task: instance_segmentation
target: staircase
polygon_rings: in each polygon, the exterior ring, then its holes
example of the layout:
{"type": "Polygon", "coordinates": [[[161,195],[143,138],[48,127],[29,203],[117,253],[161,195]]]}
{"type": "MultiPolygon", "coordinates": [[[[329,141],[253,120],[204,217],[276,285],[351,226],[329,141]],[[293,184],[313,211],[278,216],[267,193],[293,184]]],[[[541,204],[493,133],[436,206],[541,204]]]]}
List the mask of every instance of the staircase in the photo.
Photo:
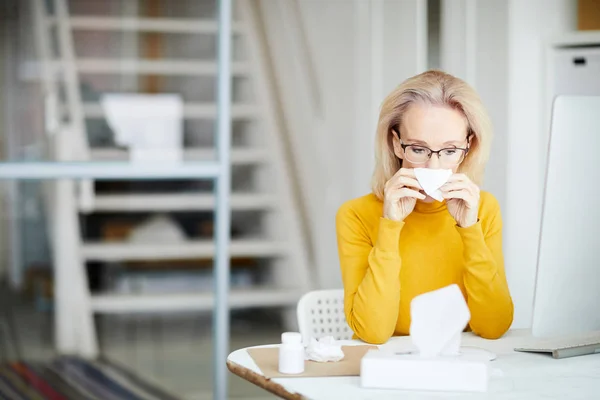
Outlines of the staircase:
{"type": "MultiPolygon", "coordinates": [[[[214,49],[218,27],[215,19],[216,1],[183,1],[131,0],[95,2],[33,0],[46,84],[50,115],[57,132],[53,137],[56,160],[99,162],[129,159],[128,150],[116,147],[104,123],[104,112],[97,99],[105,92],[150,93],[180,93],[184,99],[184,160],[215,160],[214,127],[218,109],[214,97],[217,67],[214,49]]],[[[210,232],[194,232],[179,242],[143,242],[127,240],[126,236],[116,241],[88,231],[116,219],[141,222],[155,215],[184,216],[185,222],[211,220],[216,205],[212,185],[199,180],[176,182],[135,181],[127,183],[81,181],[57,183],[51,208],[54,240],[55,271],[67,281],[57,287],[57,298],[72,300],[57,302],[57,344],[60,351],[95,357],[99,352],[93,319],[94,313],[163,313],[213,310],[214,304],[213,292],[200,290],[189,293],[118,293],[88,290],[87,264],[92,263],[115,269],[142,262],[170,269],[180,261],[203,264],[215,257],[215,244],[210,232]]],[[[229,298],[230,308],[282,307],[290,325],[295,320],[294,307],[300,296],[312,288],[308,254],[290,161],[286,155],[286,140],[279,126],[274,91],[265,61],[266,50],[260,36],[256,11],[249,0],[238,0],[233,29],[233,123],[231,156],[232,184],[231,206],[233,231],[230,246],[233,273],[238,259],[256,266],[258,279],[250,286],[232,287],[229,298]]]]}

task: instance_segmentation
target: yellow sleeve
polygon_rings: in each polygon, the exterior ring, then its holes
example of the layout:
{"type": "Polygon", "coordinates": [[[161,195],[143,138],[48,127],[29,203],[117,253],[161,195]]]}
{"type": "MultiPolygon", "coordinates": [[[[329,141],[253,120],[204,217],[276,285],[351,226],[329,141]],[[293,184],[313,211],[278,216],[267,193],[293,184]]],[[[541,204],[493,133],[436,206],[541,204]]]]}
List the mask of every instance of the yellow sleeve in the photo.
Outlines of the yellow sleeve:
{"type": "Polygon", "coordinates": [[[379,233],[375,245],[372,244],[368,231],[352,208],[346,204],[339,209],[336,218],[336,226],[338,250],[345,295],[344,305],[347,322],[358,338],[366,342],[376,344],[384,343],[393,335],[398,317],[400,298],[400,273],[401,261],[399,251],[399,237],[404,223],[381,218],[379,222],[379,233]]]}
{"type": "Polygon", "coordinates": [[[471,320],[469,324],[473,332],[485,338],[494,339],[501,337],[509,328],[512,323],[514,309],[505,274],[502,247],[502,221],[499,206],[494,198],[494,205],[489,216],[490,222],[484,227],[481,221],[470,227],[466,228],[456,227],[463,241],[465,266],[464,283],[467,294],[467,300],[471,315],[471,320]]]}

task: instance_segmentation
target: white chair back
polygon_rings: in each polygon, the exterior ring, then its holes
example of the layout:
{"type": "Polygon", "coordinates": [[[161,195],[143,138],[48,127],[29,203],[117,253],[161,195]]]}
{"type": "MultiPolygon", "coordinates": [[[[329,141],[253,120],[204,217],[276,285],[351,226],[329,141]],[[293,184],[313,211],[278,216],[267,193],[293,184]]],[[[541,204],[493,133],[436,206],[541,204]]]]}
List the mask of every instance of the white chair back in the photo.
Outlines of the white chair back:
{"type": "Polygon", "coordinates": [[[343,289],[335,289],[331,290],[320,290],[308,292],[302,296],[297,305],[297,314],[299,330],[306,345],[309,342],[311,337],[318,338],[326,336],[332,336],[337,340],[348,340],[352,339],[353,332],[346,322],[344,311],[344,293],[343,289]]]}

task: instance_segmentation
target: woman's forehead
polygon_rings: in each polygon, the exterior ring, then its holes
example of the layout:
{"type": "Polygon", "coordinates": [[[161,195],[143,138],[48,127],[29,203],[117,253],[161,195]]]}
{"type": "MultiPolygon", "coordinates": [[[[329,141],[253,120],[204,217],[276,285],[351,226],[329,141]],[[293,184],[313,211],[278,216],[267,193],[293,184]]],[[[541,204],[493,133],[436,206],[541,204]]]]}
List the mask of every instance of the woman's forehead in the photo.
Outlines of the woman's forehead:
{"type": "Polygon", "coordinates": [[[423,105],[415,104],[409,108],[402,118],[401,129],[401,136],[404,141],[410,140],[424,142],[430,144],[440,144],[452,142],[464,142],[467,134],[467,122],[464,116],[460,111],[443,106],[423,105]]]}

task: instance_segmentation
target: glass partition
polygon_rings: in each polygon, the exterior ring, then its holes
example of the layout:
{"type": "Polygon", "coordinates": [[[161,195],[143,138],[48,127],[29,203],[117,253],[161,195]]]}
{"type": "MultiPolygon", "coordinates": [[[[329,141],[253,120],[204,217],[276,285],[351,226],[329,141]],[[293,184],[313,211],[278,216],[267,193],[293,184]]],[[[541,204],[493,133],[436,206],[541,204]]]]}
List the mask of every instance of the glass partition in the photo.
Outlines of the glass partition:
{"type": "MultiPolygon", "coordinates": [[[[104,359],[181,398],[210,398],[213,385],[213,354],[212,320],[214,233],[214,219],[210,198],[212,182],[198,179],[102,180],[93,182],[94,198],[92,203],[81,202],[80,194],[82,180],[0,180],[1,197],[7,199],[10,191],[15,191],[19,207],[4,209],[2,221],[2,264],[12,283],[3,283],[0,312],[0,362],[17,359],[36,363],[56,361],[60,355],[71,354],[93,355],[94,365],[104,359]]],[[[231,349],[277,342],[283,328],[280,309],[252,306],[252,297],[234,297],[273,285],[269,280],[274,265],[269,257],[238,253],[232,255],[230,276],[232,297],[231,328],[229,343],[231,349]]],[[[232,212],[232,242],[254,238],[265,222],[264,213],[249,209],[232,212]]],[[[232,398],[261,397],[265,392],[233,376],[229,383],[229,393],[232,398]]]]}
{"type": "Polygon", "coordinates": [[[268,190],[269,177],[264,168],[265,149],[253,102],[254,94],[240,64],[245,58],[238,35],[230,36],[230,1],[156,1],[6,0],[0,18],[2,52],[0,189],[3,201],[1,239],[3,254],[0,278],[4,278],[2,317],[2,360],[51,360],[70,354],[92,360],[109,360],[181,397],[226,398],[226,349],[276,340],[283,319],[279,307],[291,304],[296,299],[282,290],[274,292],[273,271],[281,249],[264,227],[272,224],[273,195],[268,190]],[[264,305],[276,296],[275,308],[265,309],[264,305]]]}

